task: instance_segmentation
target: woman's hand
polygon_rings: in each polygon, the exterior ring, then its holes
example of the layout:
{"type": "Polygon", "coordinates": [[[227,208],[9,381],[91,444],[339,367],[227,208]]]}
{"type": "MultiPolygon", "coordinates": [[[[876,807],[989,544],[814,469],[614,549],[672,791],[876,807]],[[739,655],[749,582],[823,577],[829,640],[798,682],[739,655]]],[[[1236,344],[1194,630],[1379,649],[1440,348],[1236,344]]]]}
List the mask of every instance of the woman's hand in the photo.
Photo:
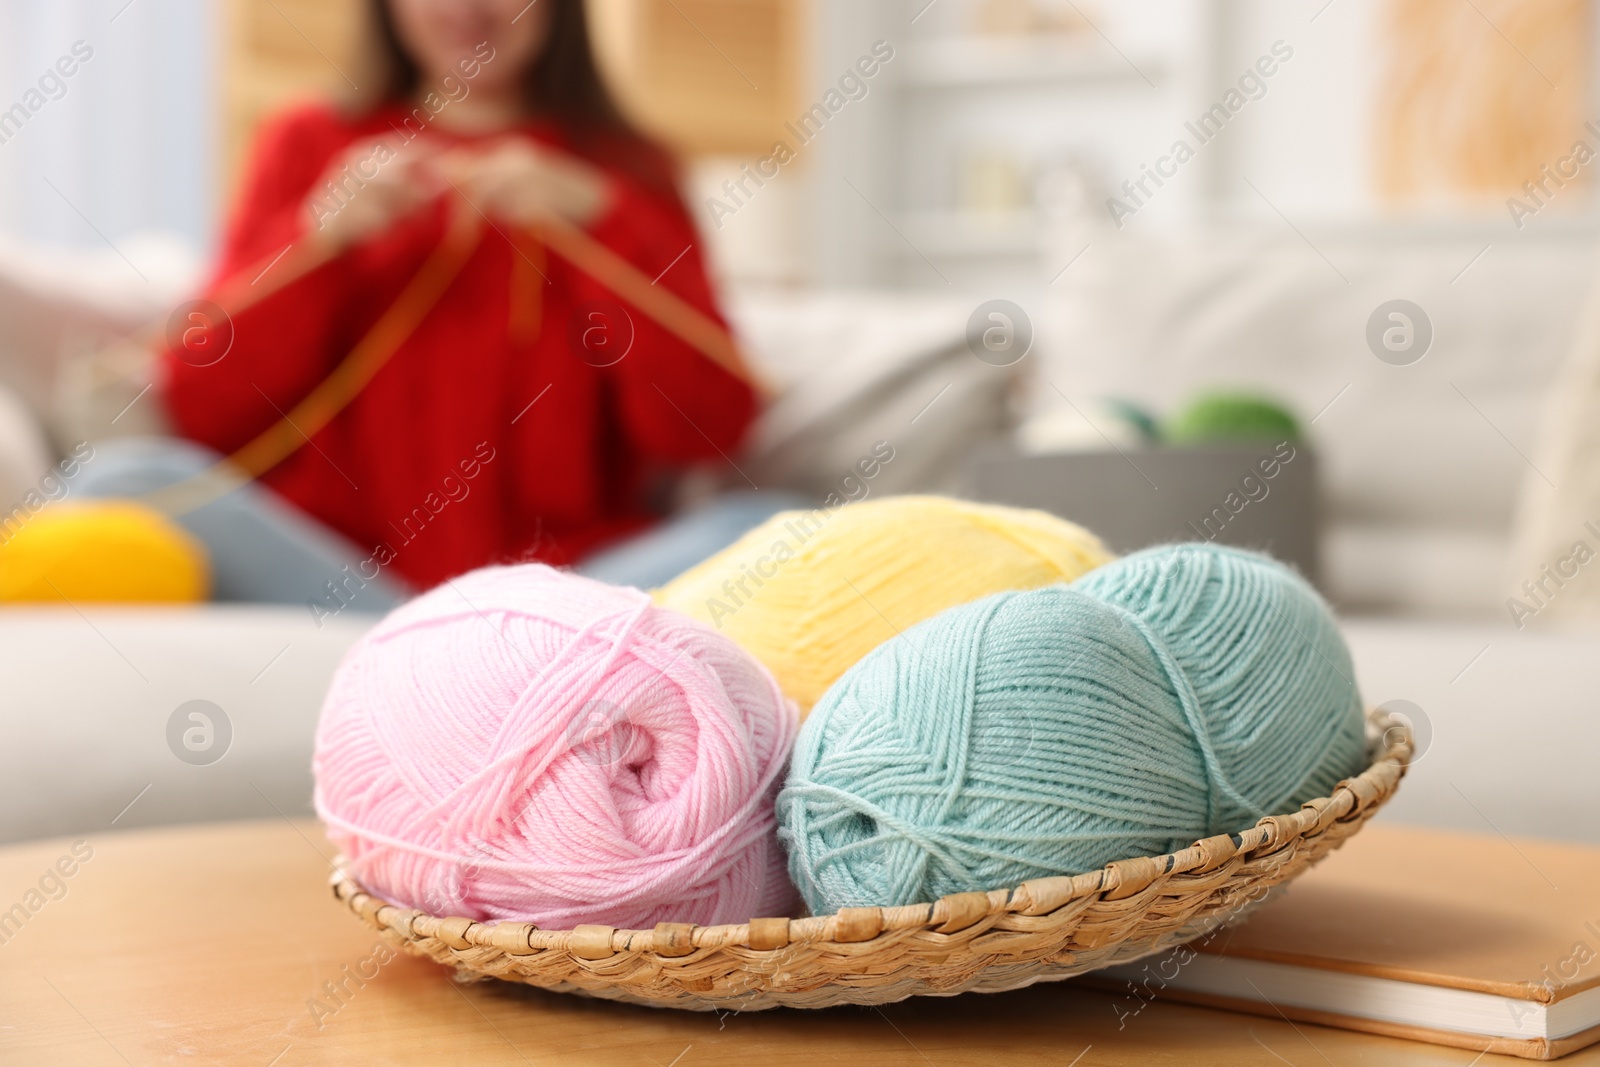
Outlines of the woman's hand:
{"type": "Polygon", "coordinates": [[[356,142],[333,160],[323,176],[308,194],[305,207],[310,217],[307,233],[311,240],[339,252],[387,228],[439,196],[449,188],[436,168],[440,155],[436,145],[422,137],[397,146],[387,139],[356,142]]]}
{"type": "Polygon", "coordinates": [[[600,215],[611,202],[609,182],[600,170],[573,158],[538,146],[523,138],[507,138],[486,149],[464,148],[449,152],[438,161],[441,173],[480,210],[487,215],[524,227],[553,219],[584,226],[600,215]]]}

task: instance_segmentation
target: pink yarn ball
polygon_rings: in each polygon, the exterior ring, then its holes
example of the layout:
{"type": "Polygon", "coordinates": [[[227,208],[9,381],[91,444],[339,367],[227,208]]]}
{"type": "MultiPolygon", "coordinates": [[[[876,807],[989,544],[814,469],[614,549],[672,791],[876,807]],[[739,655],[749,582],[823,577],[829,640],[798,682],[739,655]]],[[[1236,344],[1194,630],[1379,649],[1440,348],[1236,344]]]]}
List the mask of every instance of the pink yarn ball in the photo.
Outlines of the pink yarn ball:
{"type": "Polygon", "coordinates": [[[320,716],[314,760],[316,809],[356,878],[377,895],[433,914],[526,921],[557,930],[587,923],[646,929],[661,921],[727,923],[791,912],[796,900],[775,835],[774,801],[797,728],[797,713],[765,669],[729,640],[682,615],[654,606],[647,595],[538,565],[485,568],[445,584],[394,611],[348,653],[335,678],[320,716]]]}

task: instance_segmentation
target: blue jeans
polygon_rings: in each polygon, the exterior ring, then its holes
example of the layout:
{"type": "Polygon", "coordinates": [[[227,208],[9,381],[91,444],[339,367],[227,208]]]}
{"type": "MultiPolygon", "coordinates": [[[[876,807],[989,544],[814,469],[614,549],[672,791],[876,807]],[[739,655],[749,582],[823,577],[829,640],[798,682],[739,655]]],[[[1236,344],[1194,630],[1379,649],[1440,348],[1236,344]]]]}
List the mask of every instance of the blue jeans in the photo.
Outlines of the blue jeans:
{"type": "MultiPolygon", "coordinates": [[[[244,482],[174,519],[209,550],[215,600],[304,605],[328,601],[330,582],[338,586],[370,554],[259,484],[244,482]]],[[[805,497],[778,491],[745,491],[726,494],[590,557],[576,571],[612,583],[651,589],[729,544],[779,510],[811,505],[805,497]]],[[[95,457],[73,482],[76,493],[88,497],[137,497],[192,479],[211,468],[220,456],[201,446],[173,438],[130,438],[97,443],[95,457]]],[[[349,605],[352,610],[384,613],[404,601],[412,591],[399,579],[381,572],[354,593],[349,605]]]]}
{"type": "Polygon", "coordinates": [[[665,520],[654,527],[586,558],[575,568],[579,573],[618,585],[629,585],[644,589],[657,587],[727,546],[780,511],[815,507],[815,501],[803,495],[781,490],[735,490],[722,493],[703,504],[665,520]]]}
{"type": "MultiPolygon", "coordinates": [[[[366,583],[359,590],[344,586],[351,610],[385,613],[405,600],[410,591],[403,582],[381,571],[370,581],[357,568],[370,554],[257,483],[243,482],[236,486],[200,487],[196,495],[216,497],[173,519],[206,547],[210,557],[214,600],[302,605],[327,602],[329,582],[346,582],[346,566],[366,583]]],[[[221,457],[201,446],[175,438],[150,437],[118,439],[97,444],[94,461],[85,464],[73,487],[82,496],[136,498],[195,478],[210,470],[221,457]]]]}

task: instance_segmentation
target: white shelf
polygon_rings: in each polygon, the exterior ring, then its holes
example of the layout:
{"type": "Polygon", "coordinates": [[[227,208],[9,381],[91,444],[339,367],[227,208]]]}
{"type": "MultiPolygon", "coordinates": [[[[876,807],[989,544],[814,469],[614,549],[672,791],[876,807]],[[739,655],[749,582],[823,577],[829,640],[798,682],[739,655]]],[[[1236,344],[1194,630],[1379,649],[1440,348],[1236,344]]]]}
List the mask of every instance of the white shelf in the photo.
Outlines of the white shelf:
{"type": "Polygon", "coordinates": [[[926,211],[905,214],[900,221],[905,237],[924,255],[950,257],[1009,256],[1030,256],[1038,253],[1039,219],[1034,212],[1019,212],[1003,215],[956,211],[926,211]]]}
{"type": "MultiPolygon", "coordinates": [[[[1056,247],[1072,226],[1030,205],[1040,179],[1077,169],[1084,189],[1097,198],[1150,155],[1141,131],[1174,129],[1209,105],[1200,96],[1220,36],[1216,3],[1184,4],[1181,0],[1096,6],[1105,16],[1099,25],[1026,34],[978,33],[962,13],[971,4],[959,0],[928,10],[927,0],[811,0],[815,22],[812,98],[819,98],[860,55],[860,41],[892,40],[896,52],[874,85],[870,103],[857,107],[812,150],[817,169],[814,252],[817,276],[836,284],[925,284],[1038,280],[1043,271],[1053,275],[1075,251],[1056,247]]],[[[1200,192],[1167,198],[1180,213],[1200,192]]]]}
{"type": "Polygon", "coordinates": [[[1024,85],[1088,83],[1103,87],[1108,83],[1128,83],[1144,87],[1147,79],[1159,85],[1167,71],[1167,58],[1159,55],[1122,55],[1093,33],[1007,37],[955,37],[911,42],[903,46],[902,84],[934,88],[948,88],[993,85],[1024,85]]]}

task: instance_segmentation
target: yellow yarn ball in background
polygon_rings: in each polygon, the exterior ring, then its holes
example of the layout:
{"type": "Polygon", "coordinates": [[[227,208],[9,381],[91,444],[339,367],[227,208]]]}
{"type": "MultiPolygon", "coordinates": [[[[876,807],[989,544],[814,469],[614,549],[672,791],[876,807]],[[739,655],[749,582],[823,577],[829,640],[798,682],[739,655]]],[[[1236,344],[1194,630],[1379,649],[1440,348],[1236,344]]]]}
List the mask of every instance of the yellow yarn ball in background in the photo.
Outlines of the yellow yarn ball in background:
{"type": "Polygon", "coordinates": [[[1001,591],[1027,589],[1074,579],[1114,558],[1093,533],[1045,512],[979,504],[932,496],[905,496],[848,504],[840,508],[782,512],[719,553],[654,592],[656,602],[709,624],[734,640],[769,668],[786,694],[808,710],[832,683],[873,648],[911,626],[952,607],[1001,591]]]}
{"type": "Polygon", "coordinates": [[[142,504],[119,499],[50,504],[17,526],[0,525],[0,602],[190,602],[207,599],[210,584],[209,561],[203,546],[163,514],[142,504]]]}

